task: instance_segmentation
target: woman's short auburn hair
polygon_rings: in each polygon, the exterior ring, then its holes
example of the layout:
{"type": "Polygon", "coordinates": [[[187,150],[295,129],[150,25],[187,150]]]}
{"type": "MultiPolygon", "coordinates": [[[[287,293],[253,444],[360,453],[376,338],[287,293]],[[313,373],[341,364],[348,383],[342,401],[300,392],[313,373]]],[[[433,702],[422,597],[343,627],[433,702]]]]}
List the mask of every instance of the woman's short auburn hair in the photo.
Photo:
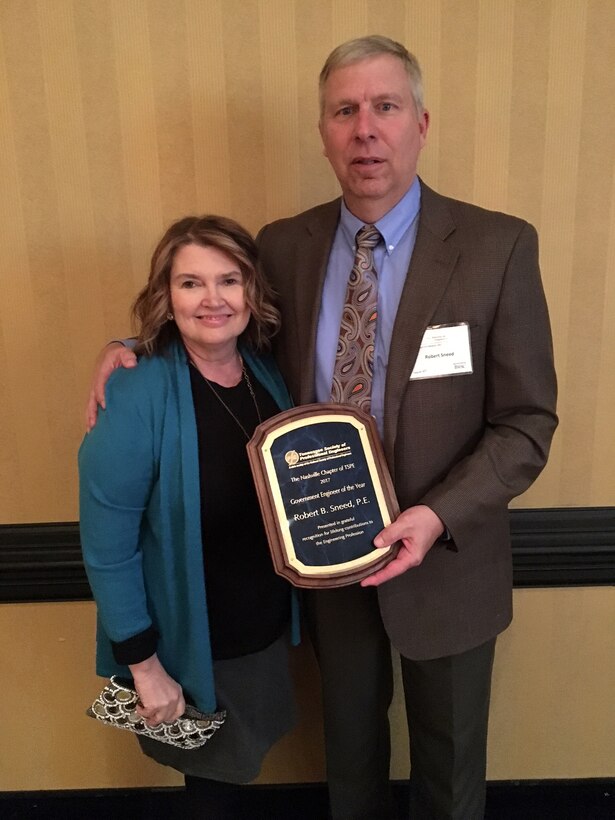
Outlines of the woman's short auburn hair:
{"type": "Polygon", "coordinates": [[[148,281],[136,298],[131,310],[137,333],[136,353],[148,355],[159,353],[180,336],[177,325],[167,317],[171,312],[170,283],[171,271],[175,255],[181,247],[191,244],[219,249],[235,261],[242,273],[246,301],[251,313],[250,320],[241,337],[255,352],[269,349],[271,337],[278,331],[281,316],[273,303],[273,292],[257,267],[257,247],[251,234],[231,218],[213,215],[199,216],[187,216],[175,222],[169,227],[153,252],[148,281]]]}

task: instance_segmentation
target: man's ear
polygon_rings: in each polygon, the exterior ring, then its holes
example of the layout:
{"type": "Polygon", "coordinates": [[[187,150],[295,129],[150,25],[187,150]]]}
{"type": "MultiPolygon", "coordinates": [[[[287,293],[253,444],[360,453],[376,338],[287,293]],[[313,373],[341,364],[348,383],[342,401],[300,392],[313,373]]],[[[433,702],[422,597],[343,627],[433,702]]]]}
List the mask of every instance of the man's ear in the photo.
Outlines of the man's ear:
{"type": "Polygon", "coordinates": [[[430,122],[430,115],[428,111],[424,110],[422,114],[419,118],[419,126],[421,137],[421,148],[425,145],[430,122]]]}
{"type": "Polygon", "coordinates": [[[324,157],[328,158],[326,147],[324,143],[323,130],[322,121],[323,120],[319,119],[318,124],[318,128],[322,144],[322,153],[324,157]]]}

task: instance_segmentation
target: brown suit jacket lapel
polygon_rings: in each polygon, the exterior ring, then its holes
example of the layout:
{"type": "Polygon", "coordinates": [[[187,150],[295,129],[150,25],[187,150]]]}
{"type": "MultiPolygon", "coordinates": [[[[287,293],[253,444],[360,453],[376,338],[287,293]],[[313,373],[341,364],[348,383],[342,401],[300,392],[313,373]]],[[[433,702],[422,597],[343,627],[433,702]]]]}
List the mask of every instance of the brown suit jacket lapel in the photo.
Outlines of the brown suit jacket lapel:
{"type": "Polygon", "coordinates": [[[394,448],[401,401],[417,357],[423,335],[447,286],[459,255],[459,250],[454,240],[455,225],[443,198],[421,183],[421,209],[415,246],[398,308],[392,336],[388,362],[385,395],[384,446],[391,472],[394,476],[394,448]]]}
{"type": "Polygon", "coordinates": [[[297,398],[300,404],[314,402],[316,332],[327,265],[339,218],[341,200],[337,199],[324,205],[313,213],[305,228],[306,240],[300,243],[302,250],[294,281],[295,287],[295,319],[297,323],[297,331],[296,338],[307,344],[301,351],[301,360],[305,369],[301,381],[301,395],[297,398]]]}
{"type": "MultiPolygon", "coordinates": [[[[390,466],[393,471],[393,453],[399,409],[403,394],[417,356],[423,334],[447,285],[454,268],[459,252],[455,242],[444,243],[455,231],[454,223],[443,198],[422,183],[421,213],[414,251],[398,309],[394,327],[388,364],[385,397],[385,450],[390,466]]],[[[305,241],[299,240],[302,250],[294,279],[296,338],[302,342],[300,357],[304,368],[301,381],[301,395],[297,397],[300,404],[314,402],[314,373],[316,334],[322,293],[328,261],[339,218],[341,200],[337,199],[313,211],[305,227],[305,241]]]]}

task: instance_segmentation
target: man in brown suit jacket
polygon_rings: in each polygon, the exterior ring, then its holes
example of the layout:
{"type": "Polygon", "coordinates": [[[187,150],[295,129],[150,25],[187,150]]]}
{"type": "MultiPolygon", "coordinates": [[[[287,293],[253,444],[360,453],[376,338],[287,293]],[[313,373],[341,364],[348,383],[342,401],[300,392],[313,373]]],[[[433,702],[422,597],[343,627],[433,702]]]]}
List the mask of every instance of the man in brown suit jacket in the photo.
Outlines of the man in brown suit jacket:
{"type": "MultiPolygon", "coordinates": [[[[261,263],[279,294],[283,323],[275,351],[295,402],[329,401],[330,374],[345,291],[357,226],[375,224],[386,243],[378,254],[378,327],[389,325],[388,337],[377,341],[372,400],[402,514],[375,539],[378,547],[401,541],[398,557],[360,585],[305,593],[305,607],[321,670],[331,811],[334,820],[381,820],[393,816],[388,789],[390,743],[387,711],[392,697],[391,642],[400,653],[411,749],[411,820],[480,820],[484,813],[487,723],[495,639],[512,618],[512,569],[507,504],[530,485],[544,465],[555,426],[556,387],[548,316],[539,273],[536,231],[524,221],[443,197],[416,179],[416,164],[427,135],[429,117],[423,106],[420,67],[403,46],[383,37],[368,37],[343,44],[331,53],[321,73],[321,135],[327,156],[340,182],[343,198],[265,227],[259,235],[261,263]],[[442,338],[454,327],[462,329],[471,358],[457,373],[425,368],[420,379],[414,372],[422,343],[437,325],[442,338]]],[[[118,364],[133,365],[130,354],[109,353],[95,380],[88,414],[91,424],[105,374],[118,364]]]]}
{"type": "MultiPolygon", "coordinates": [[[[386,455],[402,513],[376,540],[377,547],[402,539],[399,557],[360,586],[306,593],[306,606],[322,673],[328,774],[333,818],[348,819],[390,817],[387,793],[389,742],[387,714],[392,687],[388,638],[400,653],[411,744],[412,818],[476,820],[484,815],[487,718],[495,636],[507,627],[512,617],[512,568],[507,504],[530,485],[544,465],[555,426],[556,390],[548,316],[539,273],[536,231],[524,221],[440,196],[421,182],[418,226],[395,316],[383,381],[385,385],[381,426],[386,455]],[[471,372],[418,379],[410,378],[428,327],[468,323],[472,364],[471,372]]],[[[344,44],[330,55],[321,75],[321,134],[325,150],[342,187],[343,198],[264,227],[259,236],[261,263],[280,297],[283,326],[276,348],[277,361],[298,404],[328,399],[316,386],[320,336],[328,330],[322,315],[328,277],[334,277],[344,218],[377,225],[416,184],[416,162],[426,137],[429,119],[422,105],[419,66],[403,47],[384,38],[370,37],[344,44]]]]}

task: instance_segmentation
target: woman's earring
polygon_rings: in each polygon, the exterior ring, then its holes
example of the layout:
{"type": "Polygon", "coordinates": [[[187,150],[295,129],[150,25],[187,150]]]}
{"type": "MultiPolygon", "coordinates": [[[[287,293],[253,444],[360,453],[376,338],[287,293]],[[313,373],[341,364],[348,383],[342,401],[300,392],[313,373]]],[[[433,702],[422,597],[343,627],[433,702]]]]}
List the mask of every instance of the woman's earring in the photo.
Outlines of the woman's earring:
{"type": "Polygon", "coordinates": [[[166,317],[168,321],[173,321],[174,319],[174,317],[172,313],[168,311],[166,317]]]}

